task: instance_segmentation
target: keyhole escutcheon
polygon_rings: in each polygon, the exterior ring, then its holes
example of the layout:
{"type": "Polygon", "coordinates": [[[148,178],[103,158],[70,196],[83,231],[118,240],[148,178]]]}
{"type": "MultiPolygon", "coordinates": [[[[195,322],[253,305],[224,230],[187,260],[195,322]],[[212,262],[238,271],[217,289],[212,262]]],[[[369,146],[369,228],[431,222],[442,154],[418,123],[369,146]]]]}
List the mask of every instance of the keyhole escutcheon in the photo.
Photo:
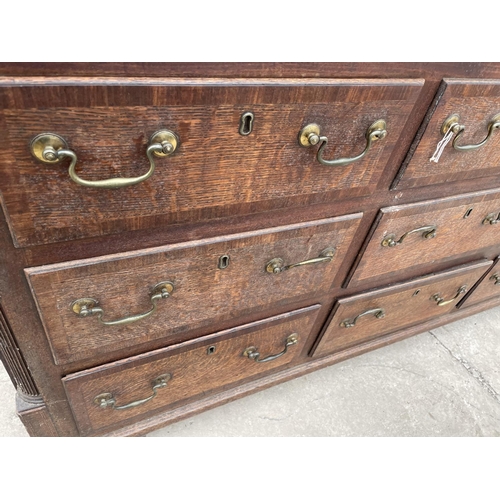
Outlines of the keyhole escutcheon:
{"type": "Polygon", "coordinates": [[[254,118],[254,114],[251,112],[246,112],[241,115],[239,133],[244,136],[248,135],[252,132],[253,128],[254,118]]]}

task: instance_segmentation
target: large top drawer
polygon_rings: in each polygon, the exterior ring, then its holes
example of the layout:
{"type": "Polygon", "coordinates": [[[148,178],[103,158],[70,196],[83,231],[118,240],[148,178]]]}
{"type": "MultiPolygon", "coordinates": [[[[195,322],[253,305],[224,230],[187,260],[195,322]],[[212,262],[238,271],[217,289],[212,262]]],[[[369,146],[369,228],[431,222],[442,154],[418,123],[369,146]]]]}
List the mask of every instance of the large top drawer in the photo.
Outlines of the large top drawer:
{"type": "Polygon", "coordinates": [[[373,191],[399,137],[421,89],[424,80],[359,80],[299,79],[259,80],[91,79],[5,79],[0,79],[0,167],[2,199],[15,244],[20,247],[149,228],[172,223],[204,220],[345,197],[366,195],[373,191]],[[329,140],[321,153],[325,161],[357,157],[370,146],[363,158],[334,167],[321,164],[316,158],[321,143],[305,147],[299,143],[299,132],[310,123],[320,126],[319,137],[329,140]],[[137,184],[111,189],[96,185],[107,179],[136,178],[137,184]],[[377,141],[368,140],[370,125],[385,121],[386,136],[380,132],[377,141]],[[151,170],[148,147],[163,144],[174,151],[149,150],[156,169],[149,178],[138,181],[151,170]],[[51,134],[52,140],[39,139],[39,134],[51,134]],[[166,130],[174,135],[155,134],[166,130]]]}

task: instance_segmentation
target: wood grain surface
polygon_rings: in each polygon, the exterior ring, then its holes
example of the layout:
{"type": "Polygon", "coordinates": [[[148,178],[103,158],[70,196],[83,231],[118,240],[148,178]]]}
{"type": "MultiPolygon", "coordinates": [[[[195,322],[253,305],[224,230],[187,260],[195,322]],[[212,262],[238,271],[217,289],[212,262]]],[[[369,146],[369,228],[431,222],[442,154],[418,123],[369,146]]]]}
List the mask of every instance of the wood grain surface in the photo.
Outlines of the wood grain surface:
{"type": "Polygon", "coordinates": [[[432,297],[436,294],[445,301],[451,300],[457,293],[460,287],[465,286],[467,291],[471,289],[484,273],[491,265],[491,261],[485,260],[480,262],[450,270],[446,272],[424,277],[399,285],[387,287],[382,289],[341,299],[337,301],[332,310],[331,317],[320,337],[320,341],[313,350],[312,356],[323,356],[363,342],[448,313],[455,308],[464,294],[448,304],[440,306],[432,297]],[[352,327],[347,328],[341,324],[347,320],[352,321],[360,314],[373,309],[382,309],[385,316],[378,318],[373,314],[360,317],[352,327]]]}
{"type": "Polygon", "coordinates": [[[474,78],[500,78],[500,68],[497,62],[465,62],[461,61],[451,62],[357,62],[347,61],[343,62],[190,62],[173,63],[151,62],[112,62],[100,63],[66,62],[62,63],[52,62],[22,63],[0,62],[0,75],[13,77],[24,76],[34,76],[51,77],[58,75],[69,77],[81,76],[132,77],[142,76],[155,77],[178,77],[183,78],[206,77],[237,77],[258,78],[262,77],[283,78],[343,78],[347,77],[372,78],[424,78],[432,80],[440,79],[444,76],[456,76],[474,78]]]}
{"type": "Polygon", "coordinates": [[[215,325],[219,322],[255,311],[262,312],[284,305],[292,299],[328,291],[358,226],[361,214],[322,220],[202,241],[195,241],[141,251],[26,270],[56,362],[66,363],[161,338],[171,342],[178,335],[201,326],[215,325]],[[98,300],[104,311],[103,319],[108,321],[144,312],[151,308],[149,293],[156,284],[165,281],[173,281],[175,289],[170,298],[159,300],[155,313],[149,317],[128,325],[104,325],[95,317],[81,318],[72,311],[70,305],[76,299],[89,297],[98,300]],[[290,269],[279,274],[268,274],[265,266],[272,258],[282,258],[285,264],[293,264],[317,257],[328,247],[335,248],[334,260],[290,269]],[[222,270],[217,267],[221,255],[229,255],[230,265],[222,270]]]}
{"type": "Polygon", "coordinates": [[[46,405],[42,405],[31,409],[18,410],[18,416],[22,422],[30,436],[35,437],[58,437],[58,432],[52,420],[46,405]]]}
{"type": "Polygon", "coordinates": [[[320,306],[316,305],[242,326],[182,344],[67,376],[62,380],[80,430],[85,435],[150,414],[150,412],[167,409],[173,405],[187,402],[192,397],[222,390],[231,384],[288,364],[299,355],[309,334],[320,306]],[[94,403],[94,398],[102,393],[111,393],[116,400],[116,405],[125,405],[152,395],[151,381],[166,373],[172,376],[166,387],[158,389],[157,396],[145,404],[124,410],[100,407],[94,403]],[[285,349],[286,340],[293,332],[298,335],[297,344],[290,346],[285,354],[271,361],[258,363],[242,354],[248,347],[256,347],[261,355],[261,359],[281,352],[285,349]],[[209,354],[208,347],[212,347],[214,352],[209,354]]]}
{"type": "Polygon", "coordinates": [[[352,274],[349,286],[361,284],[368,286],[375,283],[379,285],[397,281],[416,276],[425,265],[428,272],[439,269],[439,266],[459,256],[471,255],[488,248],[500,248],[500,224],[482,224],[488,214],[500,211],[500,189],[482,192],[381,209],[369,235],[357,266],[352,274]],[[422,238],[422,233],[415,233],[406,237],[401,244],[394,247],[383,247],[382,242],[387,235],[394,234],[398,241],[406,232],[430,225],[436,225],[436,236],[431,239],[422,238]],[[469,216],[464,218],[469,210],[469,216]]]}
{"type": "MultiPolygon", "coordinates": [[[[459,112],[463,118],[473,110],[483,122],[467,119],[463,142],[481,140],[487,121],[479,112],[491,96],[472,95],[475,87],[491,92],[500,80],[499,63],[343,63],[0,63],[0,204],[0,293],[3,311],[46,406],[31,416],[28,431],[34,435],[78,435],[78,430],[61,380],[65,375],[177,344],[313,304],[321,304],[312,332],[300,352],[289,364],[202,395],[95,433],[99,435],[137,435],[241,396],[499,304],[497,295],[433,318],[316,358],[307,357],[334,302],[368,290],[483,259],[495,259],[500,252],[492,225],[490,237],[468,237],[449,245],[449,256],[428,256],[424,247],[411,253],[414,264],[407,269],[401,256],[399,270],[383,274],[394,258],[381,255],[371,263],[376,276],[348,283],[386,207],[406,206],[461,195],[467,198],[500,186],[500,169],[472,163],[444,180],[410,176],[397,185],[424,136],[434,128],[429,121],[440,111],[439,95],[445,105],[452,87],[464,87],[463,100],[456,94],[455,103],[473,101],[459,112]],[[202,255],[208,239],[215,244],[231,240],[233,235],[360,212],[364,214],[328,290],[321,285],[316,291],[294,295],[296,287],[317,282],[309,276],[295,281],[285,273],[279,277],[288,281],[288,291],[276,293],[272,303],[231,315],[230,310],[183,331],[167,335],[131,332],[131,342],[122,339],[99,350],[94,337],[89,351],[75,331],[70,332],[71,343],[77,339],[77,360],[57,364],[23,269],[36,267],[63,273],[65,267],[82,264],[82,275],[71,278],[75,284],[92,282],[91,263],[102,265],[101,283],[105,282],[107,256],[135,255],[153,263],[148,251],[168,247],[168,252],[194,252],[190,245],[200,243],[202,255]],[[79,156],[77,171],[83,178],[100,179],[109,176],[138,175],[147,169],[145,150],[149,136],[159,126],[173,129],[181,138],[180,148],[172,157],[157,161],[157,170],[148,185],[118,191],[85,193],[68,179],[67,164],[54,167],[44,166],[32,159],[27,148],[32,136],[37,132],[52,124],[79,156]],[[335,168],[319,174],[315,148],[298,148],[296,136],[300,127],[323,116],[333,119],[321,129],[330,140],[324,156],[328,159],[361,151],[364,145],[360,109],[375,110],[385,94],[402,127],[374,146],[377,172],[369,164],[364,175],[355,170],[346,177],[335,168]],[[237,134],[240,113],[251,109],[257,110],[254,133],[246,138],[237,134]],[[193,121],[180,120],[178,130],[168,118],[191,106],[193,121]],[[297,125],[275,114],[280,109],[305,121],[297,125]],[[209,199],[194,185],[195,173],[207,186],[209,199]],[[211,166],[215,164],[226,183],[218,183],[211,166]],[[122,131],[118,136],[112,132],[116,122],[122,131]],[[339,135],[338,117],[346,125],[339,135]],[[24,138],[20,149],[15,130],[24,138]],[[321,114],[309,115],[308,108],[321,114]]],[[[149,308],[149,284],[139,285],[124,266],[120,271],[110,260],[108,277],[114,275],[112,297],[104,293],[98,297],[110,318],[141,312],[149,308]],[[126,294],[117,284],[122,278],[126,294]]],[[[40,280],[39,292],[47,284],[47,314],[60,313],[69,303],[55,307],[49,281],[40,280]]],[[[212,291],[207,284],[196,298],[198,309],[203,310],[212,291]]],[[[159,303],[157,313],[167,313],[179,288],[171,298],[159,303]]],[[[414,246],[420,235],[412,235],[404,242],[414,246]]],[[[216,296],[221,304],[238,296],[216,296]]],[[[261,295],[272,294],[273,288],[263,286],[261,295]]],[[[247,290],[239,296],[252,298],[247,290]]],[[[66,360],[76,353],[67,351],[66,360]]],[[[135,398],[145,393],[138,389],[135,398]]]]}
{"type": "Polygon", "coordinates": [[[494,116],[500,114],[500,80],[475,80],[445,79],[442,84],[417,136],[417,140],[410,150],[410,154],[405,160],[394,184],[394,188],[402,189],[435,184],[440,184],[479,177],[484,177],[500,173],[500,133],[494,132],[486,144],[478,149],[469,151],[456,151],[450,142],[445,148],[438,162],[430,162],[437,145],[443,138],[441,128],[446,119],[453,114],[459,114],[459,123],[466,127],[458,141],[459,145],[479,144],[487,135],[489,123],[494,116]]]}
{"type": "Polygon", "coordinates": [[[423,80],[255,80],[81,79],[4,79],[0,80],[1,135],[0,162],[3,202],[15,244],[20,247],[134,230],[293,206],[307,194],[311,203],[334,198],[366,195],[373,192],[397,142],[422,87],[423,80]],[[78,157],[77,174],[87,180],[139,176],[147,171],[149,165],[145,153],[150,135],[161,129],[173,130],[181,140],[178,149],[172,156],[156,159],[156,171],[151,178],[135,186],[112,190],[84,187],[72,182],[68,175],[69,159],[55,165],[43,164],[31,156],[29,145],[33,137],[43,132],[53,132],[65,138],[78,157]],[[318,123],[329,140],[324,155],[326,159],[357,156],[366,146],[365,132],[378,118],[387,121],[388,138],[376,142],[365,159],[343,167],[325,167],[316,160],[317,147],[304,148],[298,145],[298,133],[307,123],[318,123]],[[239,135],[240,117],[246,110],[255,113],[254,131],[248,136],[239,135]]]}

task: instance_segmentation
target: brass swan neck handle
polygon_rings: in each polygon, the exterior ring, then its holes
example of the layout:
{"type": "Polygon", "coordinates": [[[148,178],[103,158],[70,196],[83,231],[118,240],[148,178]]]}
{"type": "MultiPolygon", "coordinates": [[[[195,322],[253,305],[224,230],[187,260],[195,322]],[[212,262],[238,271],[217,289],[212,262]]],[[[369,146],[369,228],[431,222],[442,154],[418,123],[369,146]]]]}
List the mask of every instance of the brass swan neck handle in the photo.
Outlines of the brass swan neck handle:
{"type": "Polygon", "coordinates": [[[320,164],[327,166],[336,166],[341,167],[360,160],[366,156],[370,150],[374,142],[378,140],[383,140],[387,135],[386,121],[380,119],[370,125],[366,131],[365,136],[367,142],[364,150],[358,155],[348,158],[341,158],[333,160],[324,160],[323,153],[328,141],[327,137],[320,134],[320,126],[314,123],[306,125],[299,133],[299,144],[304,147],[314,146],[320,144],[317,154],[317,159],[320,164]]]}
{"type": "Polygon", "coordinates": [[[136,177],[122,177],[91,181],[81,178],[76,172],[77,156],[76,152],[70,149],[65,139],[58,135],[53,133],[46,133],[40,134],[33,138],[30,145],[30,149],[33,156],[38,160],[47,164],[56,164],[67,158],[71,160],[68,172],[71,179],[76,183],[82,186],[94,188],[109,189],[113,189],[125,187],[138,184],[148,179],[153,175],[155,168],[155,162],[153,156],[160,157],[170,156],[176,149],[179,141],[178,137],[172,132],[168,130],[161,130],[154,133],[151,137],[146,151],[146,155],[149,161],[149,170],[143,175],[136,177]]]}
{"type": "Polygon", "coordinates": [[[451,299],[445,300],[439,293],[433,294],[430,298],[430,300],[434,300],[436,302],[437,306],[445,306],[450,304],[456,300],[460,295],[464,294],[467,290],[467,285],[461,285],[463,286],[459,287],[455,295],[451,299]]]}
{"type": "Polygon", "coordinates": [[[450,129],[456,134],[452,142],[453,148],[458,151],[468,151],[477,149],[485,145],[490,139],[494,132],[500,128],[500,114],[496,114],[489,122],[487,128],[487,134],[485,138],[477,144],[461,145],[457,143],[465,130],[465,126],[459,124],[459,115],[453,115],[447,119],[443,125],[443,131],[450,129]]]}
{"type": "Polygon", "coordinates": [[[268,356],[260,360],[260,353],[258,348],[253,346],[246,348],[244,352],[243,351],[243,356],[247,357],[251,360],[261,363],[272,361],[282,356],[287,353],[289,347],[294,345],[298,343],[299,338],[297,333],[293,333],[286,338],[284,349],[280,352],[276,354],[268,356]]]}
{"type": "Polygon", "coordinates": [[[431,162],[439,163],[438,162],[447,144],[452,140],[452,145],[455,150],[460,151],[469,151],[478,149],[484,146],[489,141],[492,136],[494,131],[500,129],[500,113],[497,113],[489,122],[487,128],[487,134],[485,138],[477,144],[461,145],[458,142],[465,130],[465,126],[459,123],[460,119],[459,114],[453,114],[447,117],[441,127],[441,133],[443,137],[436,146],[436,150],[430,159],[431,162]]]}
{"type": "Polygon", "coordinates": [[[158,389],[166,387],[168,382],[173,377],[168,373],[159,376],[151,382],[153,394],[151,396],[122,405],[116,405],[116,399],[112,393],[104,393],[100,394],[94,398],[94,404],[102,408],[110,407],[114,410],[124,410],[136,407],[150,401],[156,397],[158,389]]]}
{"type": "Polygon", "coordinates": [[[106,321],[102,319],[104,311],[101,307],[97,307],[99,302],[95,299],[89,298],[81,298],[72,302],[70,306],[72,311],[80,317],[83,318],[96,315],[100,323],[107,326],[124,325],[132,323],[148,317],[152,315],[156,311],[157,303],[160,299],[164,299],[170,297],[174,290],[174,286],[172,282],[166,281],[156,285],[150,295],[150,300],[152,304],[151,308],[146,312],[114,320],[110,320],[106,321]]]}
{"type": "Polygon", "coordinates": [[[353,319],[346,319],[341,322],[340,326],[344,328],[350,328],[355,326],[358,319],[365,316],[369,315],[373,315],[376,319],[381,319],[385,317],[385,310],[381,308],[373,308],[375,309],[370,309],[363,312],[359,314],[353,319]]]}
{"type": "Polygon", "coordinates": [[[321,252],[318,257],[292,264],[286,265],[282,259],[278,257],[271,260],[266,264],[266,272],[273,274],[278,274],[284,271],[297,267],[325,262],[331,262],[335,254],[335,248],[331,247],[328,247],[321,252]]]}

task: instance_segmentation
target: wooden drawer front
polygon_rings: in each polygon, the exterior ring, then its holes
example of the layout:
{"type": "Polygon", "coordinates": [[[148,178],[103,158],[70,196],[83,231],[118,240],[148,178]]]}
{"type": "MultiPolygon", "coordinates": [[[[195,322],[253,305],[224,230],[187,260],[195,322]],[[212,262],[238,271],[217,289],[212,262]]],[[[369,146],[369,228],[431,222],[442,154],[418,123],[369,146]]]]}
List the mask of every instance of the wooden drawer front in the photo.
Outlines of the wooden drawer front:
{"type": "Polygon", "coordinates": [[[478,193],[381,209],[370,233],[358,264],[353,273],[349,285],[361,283],[379,285],[410,278],[422,273],[422,267],[425,266],[425,273],[443,269],[443,265],[457,258],[473,254],[490,247],[500,247],[500,224],[489,224],[500,216],[500,189],[478,193]],[[393,246],[383,246],[392,240],[399,243],[393,246]],[[432,227],[435,227],[435,237],[432,237],[432,227]]]}
{"type": "Polygon", "coordinates": [[[459,305],[459,307],[467,307],[481,302],[491,298],[500,296],[500,257],[497,257],[494,264],[491,269],[487,271],[483,277],[473,290],[471,290],[459,305]]]}
{"type": "Polygon", "coordinates": [[[460,299],[476,282],[490,265],[491,261],[483,260],[468,266],[464,266],[445,272],[417,279],[410,282],[340,299],[335,303],[328,323],[313,352],[312,356],[320,356],[332,353],[409,326],[444,314],[455,308],[460,299]]]}
{"type": "Polygon", "coordinates": [[[328,291],[331,286],[357,228],[362,214],[350,215],[217,238],[171,245],[152,249],[28,269],[26,271],[57,364],[83,359],[162,338],[177,336],[178,342],[182,333],[212,325],[216,321],[235,321],[243,315],[286,304],[294,299],[328,291]],[[104,311],[101,319],[108,321],[143,313],[152,308],[151,293],[155,284],[170,281],[174,287],[170,297],[157,300],[155,313],[129,324],[102,325],[97,315],[81,317],[73,311],[72,304],[76,299],[89,298],[97,300],[104,311]],[[267,272],[267,264],[274,259],[282,259],[284,266],[319,258],[329,247],[335,251],[331,262],[325,261],[291,268],[278,274],[267,272]],[[219,269],[220,263],[228,265],[225,269],[219,269]]]}
{"type": "Polygon", "coordinates": [[[500,134],[498,130],[500,123],[500,81],[488,80],[467,80],[445,79],[416,138],[418,145],[410,150],[410,154],[404,163],[394,186],[398,189],[457,181],[473,178],[496,175],[500,175],[500,134]],[[457,147],[480,144],[488,135],[490,123],[498,123],[497,127],[484,145],[475,149],[463,151],[455,149],[452,144],[455,134],[443,150],[438,162],[430,161],[438,144],[444,137],[442,131],[443,125],[451,115],[458,115],[457,123],[465,128],[456,141],[457,147]]]}
{"type": "Polygon", "coordinates": [[[160,410],[184,403],[195,396],[206,395],[252,376],[257,376],[292,362],[300,355],[314,323],[320,306],[316,305],[221,332],[191,341],[70,375],[62,380],[78,426],[84,435],[94,433],[104,428],[127,422],[160,410]],[[152,387],[154,379],[167,374],[167,385],[157,389],[157,395],[150,400],[129,408],[113,408],[113,403],[101,407],[93,401],[97,396],[108,393],[115,401],[114,406],[125,406],[153,395],[152,387]],[[286,349],[286,353],[274,358],[286,349]]]}
{"type": "Polygon", "coordinates": [[[407,120],[423,84],[423,80],[289,80],[192,80],[188,82],[164,79],[82,79],[76,80],[54,79],[0,80],[0,169],[3,201],[16,245],[20,247],[162,226],[167,224],[211,219],[310,203],[368,194],[373,191],[407,120]],[[135,185],[118,189],[104,189],[82,186],[71,180],[68,174],[69,157],[56,164],[45,164],[35,159],[30,152],[30,143],[37,134],[51,132],[63,137],[77,155],[76,174],[84,180],[142,176],[150,167],[145,153],[153,133],[165,129],[175,132],[179,140],[177,149],[169,156],[155,159],[156,169],[150,178],[135,185]],[[381,119],[386,121],[387,137],[374,143],[364,159],[339,167],[323,166],[316,159],[318,145],[307,148],[299,145],[298,136],[301,129],[311,123],[317,123],[329,141],[323,153],[326,160],[357,156],[367,145],[365,134],[371,123],[381,119]],[[253,128],[249,135],[240,135],[240,122],[245,111],[254,113],[253,128]]]}

